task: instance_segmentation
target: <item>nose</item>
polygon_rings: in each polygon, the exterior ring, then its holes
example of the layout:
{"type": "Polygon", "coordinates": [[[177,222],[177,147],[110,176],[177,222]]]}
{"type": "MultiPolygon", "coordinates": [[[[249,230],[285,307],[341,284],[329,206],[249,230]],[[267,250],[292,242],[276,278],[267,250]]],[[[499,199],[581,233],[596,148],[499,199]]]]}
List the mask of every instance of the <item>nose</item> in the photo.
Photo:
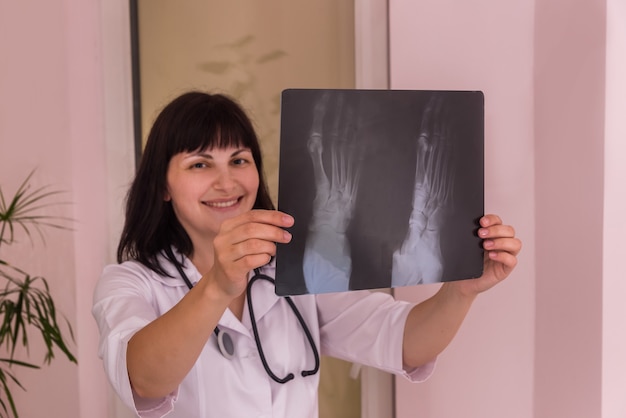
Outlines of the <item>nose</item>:
{"type": "Polygon", "coordinates": [[[216,178],[214,182],[214,186],[216,189],[223,190],[227,191],[232,190],[236,183],[233,175],[227,167],[218,171],[216,178]]]}

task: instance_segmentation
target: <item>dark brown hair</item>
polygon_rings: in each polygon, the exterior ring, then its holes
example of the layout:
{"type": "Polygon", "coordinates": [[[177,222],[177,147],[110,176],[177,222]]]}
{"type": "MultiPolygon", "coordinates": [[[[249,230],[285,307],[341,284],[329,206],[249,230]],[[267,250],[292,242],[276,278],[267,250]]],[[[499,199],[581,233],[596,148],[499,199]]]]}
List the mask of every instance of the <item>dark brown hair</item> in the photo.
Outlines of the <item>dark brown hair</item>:
{"type": "Polygon", "coordinates": [[[167,186],[166,178],[169,162],[174,155],[183,152],[234,146],[242,146],[250,149],[258,171],[260,179],[254,209],[274,209],[264,175],[259,141],[250,120],[240,105],[225,95],[200,92],[188,92],[176,98],[161,111],[152,127],[134,180],[127,195],[125,223],[117,250],[117,262],[133,259],[140,262],[159,274],[168,275],[158,260],[158,255],[162,254],[173,262],[171,249],[172,245],[182,254],[189,256],[193,253],[193,246],[190,238],[176,217],[170,201],[164,199],[167,186]]]}

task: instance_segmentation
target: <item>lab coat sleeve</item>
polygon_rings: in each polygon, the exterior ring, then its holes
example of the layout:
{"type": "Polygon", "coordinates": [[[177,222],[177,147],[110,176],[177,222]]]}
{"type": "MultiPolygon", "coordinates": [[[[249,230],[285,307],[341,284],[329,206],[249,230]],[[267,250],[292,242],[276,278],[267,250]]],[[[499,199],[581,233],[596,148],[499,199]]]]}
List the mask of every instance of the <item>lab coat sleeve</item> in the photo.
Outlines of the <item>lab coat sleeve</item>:
{"type": "Polygon", "coordinates": [[[92,312],[100,330],[99,355],[103,362],[105,371],[110,382],[116,392],[123,402],[140,417],[152,418],[161,417],[171,411],[178,395],[177,391],[163,398],[157,399],[143,399],[136,396],[132,390],[127,370],[126,355],[128,342],[134,333],[156,318],[158,314],[155,307],[147,300],[153,292],[148,284],[150,279],[149,273],[143,268],[134,263],[123,263],[125,264],[107,266],[95,288],[92,312]]]}
{"type": "Polygon", "coordinates": [[[414,304],[403,301],[395,301],[388,293],[363,291],[320,294],[316,296],[320,329],[321,350],[323,354],[360,364],[366,365],[404,377],[413,382],[425,381],[434,371],[435,360],[415,369],[405,370],[403,366],[402,350],[404,327],[408,315],[414,304]]]}

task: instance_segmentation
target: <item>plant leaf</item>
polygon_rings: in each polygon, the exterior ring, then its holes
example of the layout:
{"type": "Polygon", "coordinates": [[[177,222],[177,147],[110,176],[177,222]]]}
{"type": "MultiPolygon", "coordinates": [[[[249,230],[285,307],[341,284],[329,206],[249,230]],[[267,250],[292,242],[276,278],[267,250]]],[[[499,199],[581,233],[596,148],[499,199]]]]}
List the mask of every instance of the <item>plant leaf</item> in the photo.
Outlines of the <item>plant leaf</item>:
{"type": "MultiPolygon", "coordinates": [[[[8,354],[9,358],[0,358],[0,418],[11,416],[18,417],[11,388],[16,386],[25,390],[21,383],[10,371],[12,367],[22,367],[40,369],[40,365],[14,358],[18,344],[25,347],[28,356],[29,342],[29,332],[38,331],[34,334],[40,337],[46,348],[43,362],[48,365],[54,357],[57,349],[64,353],[70,361],[76,363],[76,359],[67,345],[66,340],[57,319],[58,315],[46,278],[39,276],[33,276],[6,260],[0,259],[0,279],[4,280],[4,286],[0,288],[0,345],[8,354]]],[[[32,242],[32,233],[38,233],[45,244],[44,230],[48,228],[69,229],[71,218],[43,215],[42,210],[48,207],[67,203],[54,201],[62,192],[51,189],[47,186],[31,189],[30,180],[34,172],[34,169],[26,178],[11,198],[7,198],[0,187],[0,246],[14,243],[17,231],[21,229],[32,242]]],[[[68,320],[64,318],[65,328],[74,342],[73,330],[68,320]]]]}
{"type": "Polygon", "coordinates": [[[34,169],[19,187],[11,199],[7,199],[0,186],[0,244],[10,244],[15,241],[16,227],[20,227],[32,242],[32,235],[31,228],[37,231],[44,243],[43,227],[48,227],[60,229],[70,229],[67,224],[73,222],[70,218],[59,216],[51,216],[39,213],[42,210],[49,207],[67,204],[70,202],[56,202],[49,200],[63,193],[57,190],[51,190],[49,186],[43,186],[32,190],[29,181],[34,173],[34,169]]]}

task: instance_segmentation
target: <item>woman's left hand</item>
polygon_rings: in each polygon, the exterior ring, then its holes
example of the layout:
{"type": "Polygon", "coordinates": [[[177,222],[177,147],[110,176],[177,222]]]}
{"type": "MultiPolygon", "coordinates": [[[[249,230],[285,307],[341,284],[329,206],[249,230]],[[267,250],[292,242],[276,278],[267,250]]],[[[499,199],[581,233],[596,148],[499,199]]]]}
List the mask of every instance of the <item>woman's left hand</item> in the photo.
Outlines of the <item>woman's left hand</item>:
{"type": "Polygon", "coordinates": [[[480,293],[489,289],[508,277],[517,264],[517,256],[521,249],[521,241],[515,237],[515,229],[508,225],[504,225],[499,217],[495,215],[486,215],[480,219],[479,237],[483,239],[484,257],[484,268],[482,276],[478,278],[445,282],[434,296],[413,307],[405,325],[403,348],[403,359],[406,367],[417,367],[423,365],[432,360],[445,349],[456,334],[473,302],[474,298],[480,293]],[[424,335],[430,337],[425,340],[424,335]]]}
{"type": "Polygon", "coordinates": [[[512,226],[503,224],[499,216],[491,214],[483,216],[480,220],[480,227],[478,231],[479,237],[483,239],[483,247],[485,251],[483,273],[481,277],[474,279],[462,280],[451,282],[457,290],[466,295],[474,296],[491,288],[508,277],[517,264],[517,257],[522,247],[522,243],[515,235],[515,231],[512,226]]]}

